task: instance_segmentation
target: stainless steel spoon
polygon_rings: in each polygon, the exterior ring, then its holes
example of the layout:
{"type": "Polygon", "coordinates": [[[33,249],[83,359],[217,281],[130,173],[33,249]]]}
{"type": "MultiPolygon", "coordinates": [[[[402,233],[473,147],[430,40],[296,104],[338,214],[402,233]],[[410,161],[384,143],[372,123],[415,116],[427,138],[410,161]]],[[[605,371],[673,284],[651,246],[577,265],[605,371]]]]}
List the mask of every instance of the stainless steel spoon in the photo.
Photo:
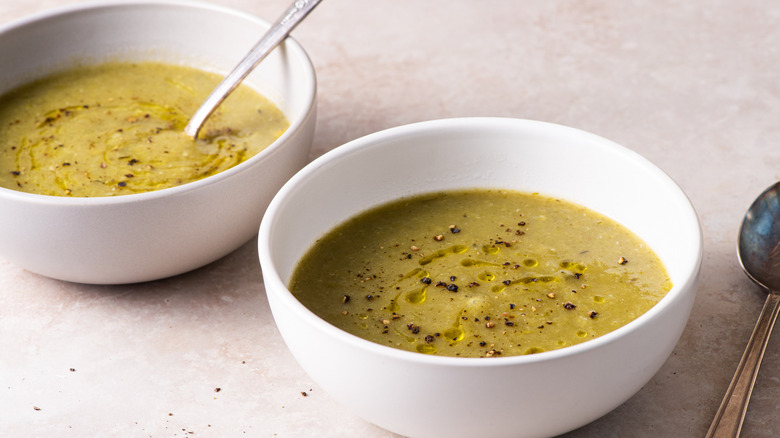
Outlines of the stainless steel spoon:
{"type": "Polygon", "coordinates": [[[274,48],[289,35],[289,34],[314,8],[322,0],[295,0],[270,28],[262,38],[250,51],[245,57],[234,69],[214,90],[196,111],[185,128],[184,133],[195,140],[202,126],[217,107],[274,48]]]}
{"type": "Polygon", "coordinates": [[[706,438],[739,437],[749,400],[768,341],[780,309],[780,250],[780,182],[766,189],[754,202],[745,215],[738,237],[738,256],[741,264],[750,279],[767,290],[768,295],[760,315],[742,358],[719,409],[707,434],[706,438]]]}

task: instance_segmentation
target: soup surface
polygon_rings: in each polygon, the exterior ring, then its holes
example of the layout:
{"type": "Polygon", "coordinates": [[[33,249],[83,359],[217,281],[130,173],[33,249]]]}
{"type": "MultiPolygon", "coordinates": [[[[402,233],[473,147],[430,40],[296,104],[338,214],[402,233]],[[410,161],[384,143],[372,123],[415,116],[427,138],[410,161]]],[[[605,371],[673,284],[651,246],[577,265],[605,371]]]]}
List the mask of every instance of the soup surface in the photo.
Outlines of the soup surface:
{"type": "Polygon", "coordinates": [[[221,80],[220,76],[193,68],[150,62],[137,63],[109,62],[60,72],[15,89],[0,99],[0,187],[46,195],[84,197],[120,195],[151,191],[195,181],[233,167],[259,152],[279,137],[289,126],[287,119],[271,102],[246,85],[237,88],[208,120],[196,141],[182,133],[190,117],[221,80]]]}
{"type": "Polygon", "coordinates": [[[352,334],[385,345],[415,352],[448,356],[483,357],[531,354],[577,344],[617,329],[646,312],[670,290],[672,284],[659,258],[640,238],[611,219],[583,207],[568,202],[535,194],[477,189],[429,194],[401,199],[357,215],[319,239],[298,264],[291,279],[290,290],[310,310],[332,324],[352,334]]]}

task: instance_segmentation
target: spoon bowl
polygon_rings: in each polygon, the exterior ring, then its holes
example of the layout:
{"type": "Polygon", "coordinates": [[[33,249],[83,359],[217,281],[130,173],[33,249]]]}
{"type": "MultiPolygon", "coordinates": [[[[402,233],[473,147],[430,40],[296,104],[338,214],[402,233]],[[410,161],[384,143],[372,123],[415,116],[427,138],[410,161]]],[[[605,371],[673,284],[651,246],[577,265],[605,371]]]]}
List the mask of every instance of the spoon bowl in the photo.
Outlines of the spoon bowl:
{"type": "Polygon", "coordinates": [[[749,278],[764,288],[776,291],[780,291],[780,225],[780,183],[776,183],[763,192],[754,202],[747,212],[743,221],[738,240],[738,257],[742,266],[749,278]]]}
{"type": "Polygon", "coordinates": [[[738,257],[742,267],[749,278],[768,292],[765,303],[742,358],[708,433],[706,438],[739,437],[750,397],[767,344],[780,309],[780,250],[780,183],[776,183],[758,196],[746,213],[738,236],[738,257]]]}

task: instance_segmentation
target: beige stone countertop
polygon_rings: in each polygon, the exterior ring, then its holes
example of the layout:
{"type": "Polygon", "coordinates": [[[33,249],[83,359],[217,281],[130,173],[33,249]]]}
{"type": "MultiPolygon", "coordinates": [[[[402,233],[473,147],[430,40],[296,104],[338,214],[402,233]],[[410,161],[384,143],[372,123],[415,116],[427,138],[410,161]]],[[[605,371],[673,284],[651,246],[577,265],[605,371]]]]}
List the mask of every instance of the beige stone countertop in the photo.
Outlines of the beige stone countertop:
{"type": "MultiPolygon", "coordinates": [[[[762,305],[765,295],[741,271],[735,253],[738,226],[753,197],[780,178],[780,3],[770,0],[613,1],[603,0],[327,0],[292,34],[310,54],[318,74],[319,109],[312,158],[357,137],[393,126],[425,120],[463,116],[503,116],[555,122],[589,131],[621,143],[651,160],[679,183],[699,213],[705,234],[702,279],[691,318],[676,349],[660,371],[638,394],[604,417],[565,436],[573,438],[608,437],[699,437],[705,434],[736,367],[762,305]]],[[[41,277],[0,259],[0,437],[81,437],[90,436],[153,437],[198,436],[233,437],[390,437],[394,435],[362,420],[334,403],[299,367],[281,340],[268,309],[254,239],[227,257],[191,273],[147,284],[106,286],[72,284],[41,277]]],[[[771,339],[743,429],[744,437],[780,437],[780,334],[771,339]]],[[[70,0],[1,1],[0,23],[76,1],[70,0]]],[[[291,0],[221,0],[216,2],[274,20],[291,0]]]]}

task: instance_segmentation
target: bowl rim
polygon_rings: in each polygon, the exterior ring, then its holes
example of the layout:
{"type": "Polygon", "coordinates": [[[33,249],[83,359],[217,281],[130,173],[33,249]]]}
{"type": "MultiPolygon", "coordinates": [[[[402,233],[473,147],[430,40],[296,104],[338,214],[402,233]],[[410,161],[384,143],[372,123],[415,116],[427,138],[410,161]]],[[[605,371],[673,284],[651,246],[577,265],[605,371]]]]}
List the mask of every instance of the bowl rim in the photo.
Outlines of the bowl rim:
{"type": "MultiPolygon", "coordinates": [[[[459,117],[424,121],[398,126],[375,132],[348,142],[325,153],[297,172],[277,193],[269,205],[260,226],[258,237],[258,254],[265,284],[273,283],[271,294],[280,300],[282,304],[308,324],[329,337],[371,354],[388,359],[438,366],[465,367],[501,367],[552,361],[569,356],[577,356],[615,342],[627,334],[634,332],[648,321],[659,317],[668,307],[673,306],[683,299],[684,292],[694,289],[690,293],[694,294],[701,268],[703,253],[703,235],[700,220],[690,200],[678,184],[666,173],[638,153],[603,137],[575,128],[554,123],[525,119],[502,117],[459,117]],[[437,129],[451,127],[462,127],[468,124],[475,126],[501,126],[525,124],[571,132],[597,139],[600,143],[621,153],[631,160],[637,160],[660,177],[667,180],[684,202],[686,209],[685,215],[697,231],[692,235],[689,244],[696,255],[684,269],[685,275],[681,282],[675,283],[670,291],[650,309],[625,325],[605,334],[578,344],[558,349],[527,355],[480,357],[461,357],[430,355],[398,349],[373,342],[339,329],[318,316],[297,300],[279,275],[268,243],[276,225],[277,213],[289,202],[288,198],[299,190],[299,185],[331,165],[335,161],[347,156],[360,153],[365,149],[380,147],[392,139],[414,136],[437,129]]],[[[266,294],[270,295],[266,286],[266,294]]]]}
{"type": "MultiPolygon", "coordinates": [[[[59,206],[98,206],[150,201],[170,196],[174,196],[198,190],[206,186],[215,184],[236,174],[241,173],[269,158],[285,145],[291,137],[298,135],[301,128],[312,114],[316,105],[317,86],[316,73],[310,57],[301,44],[290,35],[278,45],[291,55],[288,56],[303,59],[303,72],[312,88],[304,97],[305,103],[301,112],[295,119],[290,119],[286,113],[290,125],[283,134],[265,148],[250,158],[228,169],[198,180],[176,186],[144,192],[112,196],[74,197],[47,195],[31,193],[0,187],[0,198],[35,204],[59,206]]],[[[87,13],[91,11],[157,6],[198,9],[231,16],[269,28],[271,23],[253,14],[233,8],[197,0],[92,0],[86,2],[61,6],[20,17],[7,23],[0,25],[0,39],[8,32],[60,16],[87,13]]]]}

